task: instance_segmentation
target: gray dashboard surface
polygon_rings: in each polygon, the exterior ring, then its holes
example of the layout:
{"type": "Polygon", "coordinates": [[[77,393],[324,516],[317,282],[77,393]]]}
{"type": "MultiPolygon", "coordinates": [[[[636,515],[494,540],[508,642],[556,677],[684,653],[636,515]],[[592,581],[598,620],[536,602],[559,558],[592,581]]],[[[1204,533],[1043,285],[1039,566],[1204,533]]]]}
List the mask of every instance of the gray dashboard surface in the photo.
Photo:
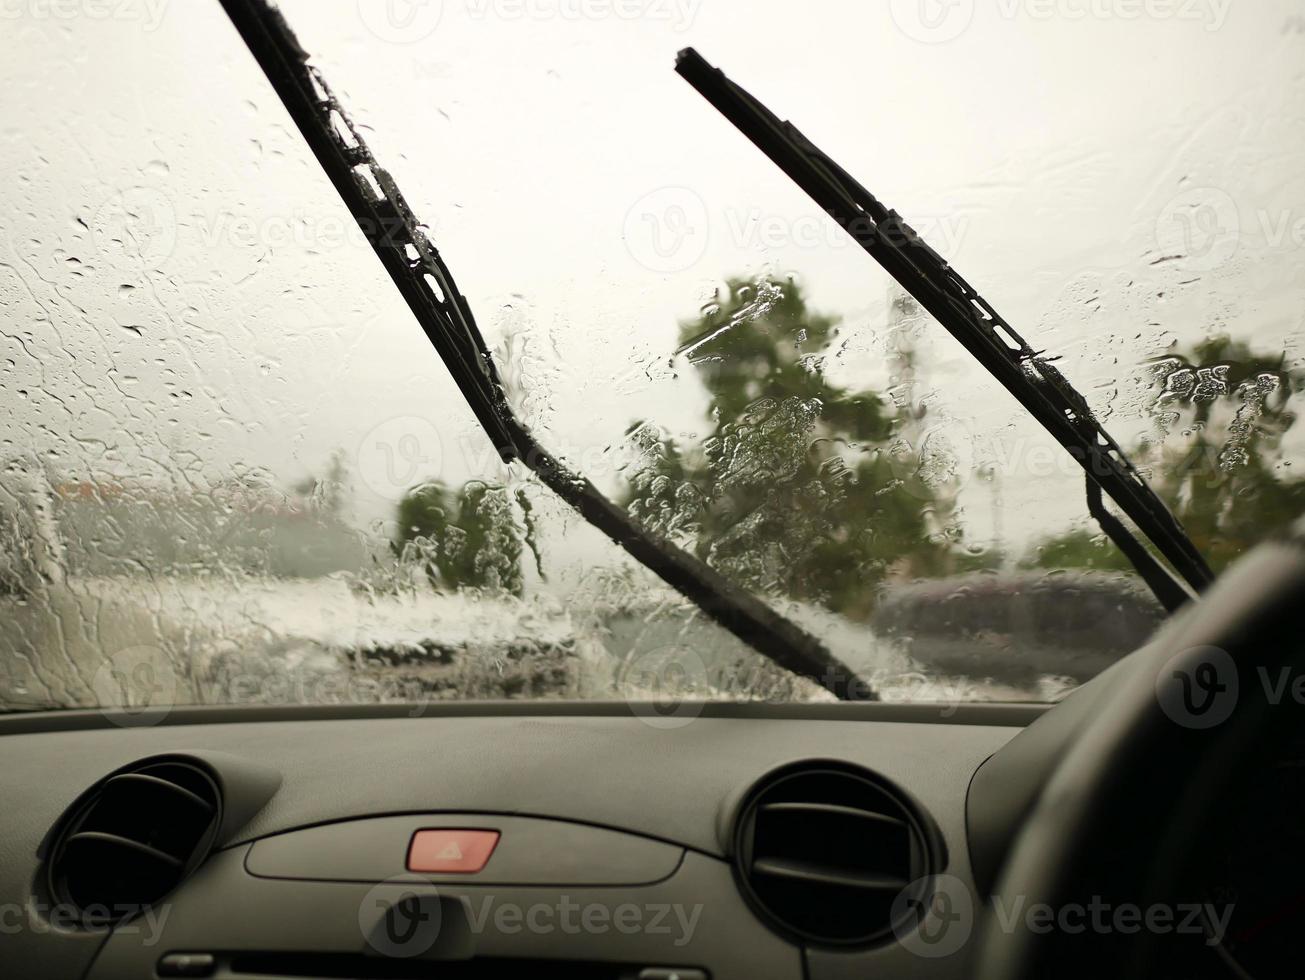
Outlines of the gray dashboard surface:
{"type": "Polygon", "coordinates": [[[110,770],[141,757],[164,752],[209,749],[244,756],[281,770],[283,787],[234,843],[305,825],[370,814],[449,810],[520,813],[574,820],[637,832],[717,855],[723,854],[717,831],[720,805],[774,766],[805,758],[837,758],[864,765],[897,782],[918,798],[940,822],[961,802],[972,771],[1018,729],[957,725],[697,719],[677,729],[658,729],[634,718],[528,718],[478,717],[218,725],[51,733],[0,738],[0,769],[5,784],[7,833],[0,837],[4,869],[12,870],[20,855],[33,853],[42,835],[77,794],[110,770]]]}
{"type": "MultiPolygon", "coordinates": [[[[867,767],[896,782],[928,809],[949,845],[952,872],[969,878],[964,806],[967,787],[976,768],[1020,729],[980,725],[699,717],[677,728],[659,728],[632,715],[605,717],[476,716],[214,724],[0,736],[0,779],[3,783],[5,833],[0,836],[0,903],[28,904],[43,836],[78,794],[109,771],[140,758],[158,753],[212,750],[256,760],[283,773],[283,786],[233,843],[247,841],[297,827],[378,814],[450,811],[523,814],[577,821],[629,831],[718,856],[724,855],[720,826],[733,801],[761,775],[782,764],[803,759],[841,759],[867,767]]],[[[83,943],[58,943],[60,954],[81,958],[69,946],[83,943]]]]}

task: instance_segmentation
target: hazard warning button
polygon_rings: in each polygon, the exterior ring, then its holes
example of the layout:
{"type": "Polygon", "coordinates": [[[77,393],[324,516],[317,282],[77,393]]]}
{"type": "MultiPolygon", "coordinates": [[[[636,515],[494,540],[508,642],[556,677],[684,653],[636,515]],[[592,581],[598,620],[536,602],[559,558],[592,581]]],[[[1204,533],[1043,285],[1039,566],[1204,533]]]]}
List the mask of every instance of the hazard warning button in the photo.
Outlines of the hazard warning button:
{"type": "Polygon", "coordinates": [[[414,834],[408,850],[407,867],[409,871],[428,873],[455,874],[475,874],[484,868],[499,841],[500,833],[494,830],[472,829],[422,829],[414,834]]]}

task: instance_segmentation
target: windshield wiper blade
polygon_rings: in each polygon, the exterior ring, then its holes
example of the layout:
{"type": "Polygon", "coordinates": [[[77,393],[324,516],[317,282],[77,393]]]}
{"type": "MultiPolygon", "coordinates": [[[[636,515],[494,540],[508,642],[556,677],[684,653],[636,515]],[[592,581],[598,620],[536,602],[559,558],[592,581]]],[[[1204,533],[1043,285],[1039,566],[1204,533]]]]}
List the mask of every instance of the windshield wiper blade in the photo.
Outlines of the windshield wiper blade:
{"type": "Polygon", "coordinates": [[[790,123],[780,119],[691,48],[681,51],[675,70],[804,190],[909,293],[962,344],[1085,469],[1089,486],[1089,510],[1133,564],[1164,606],[1171,611],[1189,598],[1187,592],[1127,529],[1100,505],[1100,490],[1108,494],[1195,593],[1210,584],[1214,574],[1181,525],[1100,424],[1082,396],[1047,359],[1036,351],[893,210],[889,210],[790,123]]]}
{"type": "Polygon", "coordinates": [[[588,521],[702,610],[707,616],[786,670],[810,679],[843,700],[879,700],[871,685],[833,655],[818,639],[689,553],[643,528],[588,480],[574,472],[539,444],[509,406],[493,361],[473,317],[450,272],[388,172],[381,168],[320,73],[313,66],[280,12],[263,0],[220,0],[229,17],[430,340],[504,462],[520,461],[588,521]]]}

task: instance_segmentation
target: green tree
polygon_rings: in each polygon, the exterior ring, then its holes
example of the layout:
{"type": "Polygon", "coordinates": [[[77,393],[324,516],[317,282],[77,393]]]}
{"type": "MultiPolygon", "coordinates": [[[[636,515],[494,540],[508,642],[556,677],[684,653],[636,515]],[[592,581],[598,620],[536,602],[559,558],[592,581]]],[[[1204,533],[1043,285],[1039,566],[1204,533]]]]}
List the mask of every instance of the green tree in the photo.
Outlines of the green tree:
{"type": "Polygon", "coordinates": [[[310,501],[315,510],[320,514],[331,519],[341,519],[347,506],[350,478],[346,461],[346,455],[342,449],[335,449],[327,461],[326,472],[322,477],[310,476],[292,485],[292,489],[295,494],[310,501]]]}
{"type": "MultiPolygon", "coordinates": [[[[1282,439],[1297,421],[1289,406],[1291,396],[1305,390],[1305,372],[1288,369],[1284,355],[1255,352],[1248,343],[1220,335],[1153,363],[1153,399],[1150,406],[1161,436],[1141,442],[1132,454],[1210,563],[1217,572],[1255,544],[1305,512],[1305,477],[1291,479],[1282,456],[1282,439]],[[1177,445],[1168,438],[1176,432],[1182,437],[1177,445]]],[[[1079,529],[1041,543],[1025,563],[1039,567],[1129,569],[1129,564],[1104,536],[1079,529]]]]}
{"type": "Polygon", "coordinates": [[[521,567],[522,539],[513,517],[510,497],[504,488],[476,481],[466,483],[456,492],[436,480],[409,491],[398,504],[396,554],[417,560],[437,587],[452,589],[477,588],[506,591],[519,596],[523,591],[523,579],[521,567]]]}
{"type": "MultiPolygon", "coordinates": [[[[855,618],[869,618],[878,584],[890,576],[940,575],[960,570],[964,560],[955,549],[951,496],[921,456],[918,434],[924,432],[924,409],[865,391],[851,391],[829,380],[824,364],[838,333],[838,318],[813,311],[799,285],[735,280],[729,281],[729,301],[680,326],[676,361],[692,369],[707,391],[710,434],[702,442],[684,446],[647,423],[634,427],[638,458],[623,502],[641,522],[698,553],[720,571],[758,591],[810,601],[855,618]]],[[[893,367],[898,383],[915,375],[914,353],[901,343],[893,367]]],[[[902,296],[893,303],[897,316],[909,312],[910,299],[902,296]]]]}

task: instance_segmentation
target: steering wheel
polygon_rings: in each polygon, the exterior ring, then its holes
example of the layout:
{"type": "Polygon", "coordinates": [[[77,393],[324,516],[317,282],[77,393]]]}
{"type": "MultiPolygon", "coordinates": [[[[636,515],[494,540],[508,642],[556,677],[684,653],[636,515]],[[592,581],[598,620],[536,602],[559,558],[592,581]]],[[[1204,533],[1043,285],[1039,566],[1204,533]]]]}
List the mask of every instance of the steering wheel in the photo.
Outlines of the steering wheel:
{"type": "Polygon", "coordinates": [[[1160,912],[1152,925],[1130,914],[1118,920],[1111,910],[1174,908],[1195,848],[1222,794],[1234,792],[1260,750],[1300,718],[1291,683],[1305,674],[1305,648],[1299,629],[1305,607],[1305,525],[1303,521],[1289,537],[1260,546],[1225,573],[1201,599],[1180,612],[1116,679],[1048,781],[1036,806],[1017,836],[996,887],[992,909],[983,924],[974,975],[984,980],[1091,976],[1094,980],[1163,975],[1160,912]],[[1011,911],[1036,908],[1042,918],[1013,920],[1011,911]]]}

